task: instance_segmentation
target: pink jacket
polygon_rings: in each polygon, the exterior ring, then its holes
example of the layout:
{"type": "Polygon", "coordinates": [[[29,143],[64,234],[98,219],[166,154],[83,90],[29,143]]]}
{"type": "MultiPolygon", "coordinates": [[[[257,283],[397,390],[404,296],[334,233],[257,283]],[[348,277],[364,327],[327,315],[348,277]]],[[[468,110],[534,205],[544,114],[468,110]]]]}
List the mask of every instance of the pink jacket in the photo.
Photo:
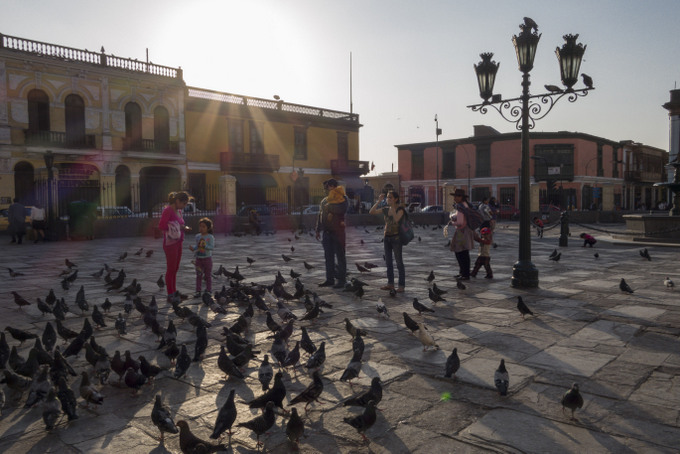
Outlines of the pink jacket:
{"type": "Polygon", "coordinates": [[[181,214],[176,211],[173,206],[169,205],[163,210],[158,226],[158,228],[164,232],[164,238],[163,245],[170,245],[184,240],[184,228],[185,223],[183,218],[181,214]],[[173,240],[167,237],[168,223],[173,221],[178,222],[180,225],[181,236],[179,240],[173,240]]]}

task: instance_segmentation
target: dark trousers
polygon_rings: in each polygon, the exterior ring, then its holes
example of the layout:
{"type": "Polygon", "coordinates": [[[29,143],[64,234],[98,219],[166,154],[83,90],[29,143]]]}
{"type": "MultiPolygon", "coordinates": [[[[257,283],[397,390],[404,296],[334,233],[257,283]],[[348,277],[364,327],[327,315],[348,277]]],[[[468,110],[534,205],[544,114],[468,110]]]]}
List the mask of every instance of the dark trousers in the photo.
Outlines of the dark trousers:
{"type": "Polygon", "coordinates": [[[334,282],[337,277],[337,283],[346,283],[346,273],[345,236],[344,230],[337,232],[323,231],[322,244],[324,251],[326,272],[326,282],[334,282]],[[335,261],[337,257],[337,262],[338,274],[336,277],[335,266],[335,261]]]}
{"type": "Polygon", "coordinates": [[[459,264],[459,273],[461,277],[470,277],[470,261],[469,250],[465,250],[460,252],[455,252],[456,258],[459,264]]]}
{"type": "Polygon", "coordinates": [[[16,242],[18,244],[22,244],[22,239],[24,235],[24,232],[20,232],[12,234],[12,242],[16,242]]]}
{"type": "Polygon", "coordinates": [[[403,246],[398,234],[393,236],[384,236],[384,250],[387,270],[387,275],[388,285],[394,285],[394,275],[393,254],[397,265],[398,275],[398,287],[405,287],[405,269],[402,256],[402,250],[403,246]]]}
{"type": "Polygon", "coordinates": [[[474,267],[471,273],[471,276],[476,276],[480,268],[484,266],[488,277],[492,277],[493,275],[490,265],[490,257],[486,256],[478,256],[475,263],[474,267]]]}

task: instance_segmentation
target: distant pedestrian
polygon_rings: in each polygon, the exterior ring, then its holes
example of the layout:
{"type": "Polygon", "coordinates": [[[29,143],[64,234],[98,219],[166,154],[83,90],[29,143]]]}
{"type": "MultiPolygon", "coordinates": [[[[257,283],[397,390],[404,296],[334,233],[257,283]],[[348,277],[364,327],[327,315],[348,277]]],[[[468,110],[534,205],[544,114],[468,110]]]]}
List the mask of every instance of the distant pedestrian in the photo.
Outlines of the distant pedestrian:
{"type": "Polygon", "coordinates": [[[477,258],[473,269],[470,275],[475,278],[479,270],[483,265],[486,272],[486,279],[493,279],[493,273],[490,264],[490,246],[493,240],[491,230],[487,227],[480,228],[480,235],[475,234],[473,239],[480,244],[479,249],[479,254],[477,258]]]}
{"type": "Polygon", "coordinates": [[[533,226],[536,228],[536,232],[538,237],[541,238],[543,237],[544,224],[542,220],[537,217],[533,217],[532,222],[533,226]]]}
{"type": "Polygon", "coordinates": [[[12,237],[11,242],[12,243],[22,244],[22,239],[26,231],[25,210],[25,206],[19,202],[17,198],[13,198],[13,202],[8,209],[8,229],[12,237]]]}
{"type": "Polygon", "coordinates": [[[199,232],[195,237],[195,244],[189,246],[189,249],[194,252],[194,263],[196,270],[196,290],[195,297],[201,297],[202,280],[206,281],[206,292],[212,292],[211,282],[212,284],[212,253],[215,243],[215,239],[213,235],[213,222],[207,217],[199,220],[198,228],[199,232]]]}
{"type": "Polygon", "coordinates": [[[398,286],[395,292],[400,293],[404,292],[405,286],[405,271],[402,254],[402,250],[403,246],[399,234],[400,223],[406,214],[405,210],[400,204],[400,199],[399,194],[395,191],[389,191],[387,194],[381,193],[378,200],[368,213],[373,214],[383,213],[385,225],[384,232],[384,251],[387,270],[387,285],[380,288],[383,290],[394,290],[394,272],[393,255],[397,265],[398,275],[398,286]],[[378,209],[383,200],[387,200],[387,206],[378,209]]]}
{"type": "Polygon", "coordinates": [[[337,181],[331,178],[323,183],[327,196],[321,201],[316,226],[316,239],[322,238],[322,244],[324,249],[326,280],[318,285],[322,287],[332,286],[339,289],[344,287],[346,283],[346,259],[345,248],[346,244],[345,227],[345,215],[348,209],[348,199],[344,193],[344,188],[338,185],[337,181]]]}
{"type": "Polygon", "coordinates": [[[182,247],[185,231],[192,230],[186,226],[182,214],[182,209],[185,208],[189,200],[188,192],[171,192],[168,197],[168,206],[164,209],[159,222],[158,228],[164,232],[163,248],[166,258],[166,273],[165,278],[168,297],[177,292],[176,280],[182,255],[182,247]]]}
{"type": "Polygon", "coordinates": [[[495,197],[491,197],[488,204],[492,214],[492,218],[490,222],[490,227],[493,233],[495,231],[495,227],[497,222],[498,216],[500,209],[499,205],[495,197]]]}
{"type": "Polygon", "coordinates": [[[493,219],[493,214],[491,209],[489,205],[489,197],[484,197],[481,203],[478,208],[478,210],[482,216],[483,222],[480,227],[481,228],[487,227],[491,228],[491,223],[493,219]]]}
{"type": "Polygon", "coordinates": [[[582,247],[584,247],[588,246],[592,248],[597,241],[594,237],[590,235],[585,233],[581,233],[580,236],[584,241],[582,247]]]}
{"type": "Polygon", "coordinates": [[[462,211],[457,208],[461,207],[471,209],[467,201],[467,197],[463,189],[457,189],[449,195],[454,196],[454,210],[451,212],[449,224],[444,228],[444,235],[448,237],[448,228],[450,224],[456,227],[450,246],[450,250],[454,252],[459,265],[459,273],[456,278],[462,280],[470,280],[470,260],[469,251],[473,248],[474,240],[473,229],[468,226],[466,218],[462,211]]]}
{"type": "Polygon", "coordinates": [[[259,216],[256,210],[255,209],[251,209],[249,213],[249,223],[252,228],[252,233],[258,235],[260,235],[262,231],[261,222],[259,218],[259,216]]]}
{"type": "Polygon", "coordinates": [[[36,235],[34,243],[38,243],[40,240],[45,241],[45,232],[46,226],[45,209],[41,205],[40,201],[36,200],[33,207],[31,209],[31,220],[32,228],[36,235]]]}

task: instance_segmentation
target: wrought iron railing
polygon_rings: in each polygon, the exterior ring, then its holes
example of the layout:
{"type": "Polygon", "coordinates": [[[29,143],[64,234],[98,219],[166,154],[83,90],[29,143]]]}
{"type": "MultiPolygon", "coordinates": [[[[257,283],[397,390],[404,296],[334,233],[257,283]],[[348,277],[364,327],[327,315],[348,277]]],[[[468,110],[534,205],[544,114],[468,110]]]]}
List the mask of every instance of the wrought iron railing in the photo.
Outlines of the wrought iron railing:
{"type": "Polygon", "coordinates": [[[46,146],[62,148],[71,148],[78,149],[87,148],[92,149],[96,148],[95,135],[88,135],[73,137],[64,132],[48,131],[40,131],[24,130],[25,140],[25,144],[28,146],[46,146]]]}
{"type": "Polygon", "coordinates": [[[139,139],[123,138],[123,151],[133,151],[156,152],[163,152],[175,154],[179,153],[179,141],[156,141],[153,139],[139,139]]]}
{"type": "Polygon", "coordinates": [[[48,57],[71,62],[80,62],[137,72],[141,72],[163,77],[182,79],[182,68],[173,68],[127,58],[123,58],[105,54],[103,46],[100,53],[87,50],[78,49],[0,34],[0,47],[20,52],[28,53],[43,57],[48,57]]]}
{"type": "Polygon", "coordinates": [[[289,103],[279,100],[274,100],[250,97],[229,93],[220,92],[193,87],[188,87],[187,93],[189,97],[205,99],[251,107],[255,107],[263,109],[280,110],[280,111],[347,121],[355,123],[359,123],[359,115],[357,114],[303,105],[289,103]]]}

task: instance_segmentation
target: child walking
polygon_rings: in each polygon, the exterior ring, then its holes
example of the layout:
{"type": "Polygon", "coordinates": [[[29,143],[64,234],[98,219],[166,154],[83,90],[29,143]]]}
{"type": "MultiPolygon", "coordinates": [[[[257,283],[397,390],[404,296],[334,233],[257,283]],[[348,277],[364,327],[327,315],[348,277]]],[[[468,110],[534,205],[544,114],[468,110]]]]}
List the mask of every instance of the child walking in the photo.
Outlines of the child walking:
{"type": "Polygon", "coordinates": [[[480,243],[479,254],[477,258],[473,269],[471,273],[472,278],[476,276],[481,266],[484,266],[486,273],[485,279],[493,279],[493,274],[490,265],[490,246],[492,243],[492,237],[491,228],[485,227],[480,230],[481,238],[475,231],[474,240],[480,243]]]}
{"type": "Polygon", "coordinates": [[[536,229],[538,238],[542,238],[543,237],[543,233],[544,225],[543,221],[537,217],[534,217],[532,221],[533,224],[536,229]]]}
{"type": "Polygon", "coordinates": [[[205,279],[206,283],[206,292],[212,292],[211,286],[212,282],[212,251],[214,247],[215,240],[213,234],[213,222],[208,218],[201,218],[198,226],[199,232],[195,237],[195,245],[189,246],[189,249],[194,252],[196,273],[196,290],[195,297],[201,297],[202,280],[205,279]]]}
{"type": "Polygon", "coordinates": [[[584,241],[584,243],[581,247],[586,247],[586,245],[587,245],[592,248],[595,243],[597,242],[595,238],[594,237],[590,235],[585,233],[581,233],[580,236],[584,241]]]}

